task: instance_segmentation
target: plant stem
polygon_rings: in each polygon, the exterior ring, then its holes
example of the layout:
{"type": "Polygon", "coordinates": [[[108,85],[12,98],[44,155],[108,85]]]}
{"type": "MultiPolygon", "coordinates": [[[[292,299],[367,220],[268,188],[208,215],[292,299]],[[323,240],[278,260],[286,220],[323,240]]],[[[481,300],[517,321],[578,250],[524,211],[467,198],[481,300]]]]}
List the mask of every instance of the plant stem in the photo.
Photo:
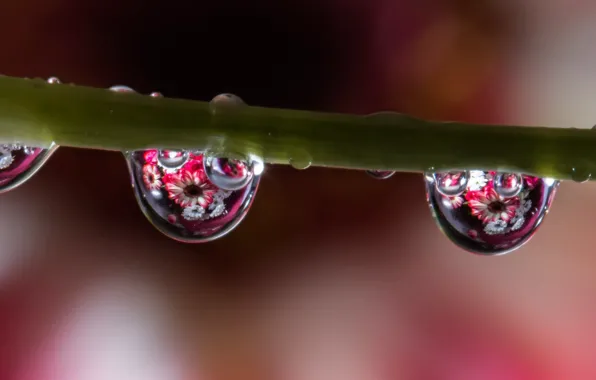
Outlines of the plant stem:
{"type": "Polygon", "coordinates": [[[382,113],[369,116],[346,115],[245,106],[213,109],[207,102],[152,97],[138,94],[115,93],[108,90],[69,85],[47,84],[45,81],[0,77],[0,141],[19,142],[35,146],[48,146],[52,141],[61,146],[125,151],[152,148],[212,148],[231,155],[259,154],[267,163],[308,165],[361,169],[412,171],[469,169],[513,171],[558,179],[586,179],[596,172],[596,133],[590,130],[534,127],[522,127],[424,121],[396,113],[382,113]]]}

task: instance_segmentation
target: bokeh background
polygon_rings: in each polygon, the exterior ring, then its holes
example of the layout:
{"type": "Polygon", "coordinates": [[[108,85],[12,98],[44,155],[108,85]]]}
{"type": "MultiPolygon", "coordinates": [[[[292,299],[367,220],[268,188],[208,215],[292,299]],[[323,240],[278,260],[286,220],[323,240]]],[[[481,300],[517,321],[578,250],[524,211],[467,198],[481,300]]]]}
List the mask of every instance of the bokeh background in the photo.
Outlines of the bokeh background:
{"type": "MultiPolygon", "coordinates": [[[[402,173],[382,182],[355,171],[269,167],[248,218],[230,236],[206,245],[181,245],[164,237],[147,222],[135,203],[123,157],[117,153],[61,148],[33,180],[0,198],[0,379],[13,380],[195,380],[453,380],[596,379],[596,258],[592,240],[596,214],[596,190],[592,184],[563,183],[547,219],[530,244],[507,256],[491,258],[473,256],[454,247],[436,228],[425,203],[422,176],[402,173]]],[[[358,113],[395,110],[426,118],[589,128],[595,123],[596,3],[588,0],[317,0],[204,2],[21,0],[0,4],[0,73],[23,77],[59,77],[65,82],[100,87],[124,84],[146,93],[157,89],[167,96],[206,100],[221,92],[233,92],[252,105],[358,113]]],[[[507,141],[469,141],[493,149],[507,149],[507,141]]]]}

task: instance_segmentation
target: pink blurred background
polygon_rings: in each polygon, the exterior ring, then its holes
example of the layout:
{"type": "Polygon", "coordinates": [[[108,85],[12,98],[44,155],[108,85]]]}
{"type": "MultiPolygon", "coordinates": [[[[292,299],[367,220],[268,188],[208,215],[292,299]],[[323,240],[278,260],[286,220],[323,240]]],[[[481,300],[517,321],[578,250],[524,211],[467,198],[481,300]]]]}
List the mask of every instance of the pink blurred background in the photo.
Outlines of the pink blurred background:
{"type": "MultiPolygon", "coordinates": [[[[563,183],[550,214],[531,242],[511,255],[492,258],[473,256],[454,247],[437,229],[426,207],[422,175],[400,174],[386,181],[376,181],[359,172],[311,168],[303,172],[284,167],[268,167],[252,210],[239,228],[223,240],[203,245],[181,245],[162,236],[144,218],[134,201],[123,157],[116,153],[62,148],[30,182],[0,198],[0,379],[13,380],[195,380],[341,380],[596,379],[596,284],[591,234],[596,218],[596,191],[592,184],[563,183]]],[[[401,0],[198,2],[116,1],[97,2],[23,0],[0,5],[1,73],[24,77],[58,76],[65,82],[100,87],[123,83],[143,92],[158,90],[169,96],[206,100],[221,92],[235,92],[249,104],[357,113],[395,110],[426,118],[589,128],[595,123],[596,5],[593,1],[533,0],[401,0]]],[[[490,149],[506,148],[507,141],[476,141],[490,149]]]]}

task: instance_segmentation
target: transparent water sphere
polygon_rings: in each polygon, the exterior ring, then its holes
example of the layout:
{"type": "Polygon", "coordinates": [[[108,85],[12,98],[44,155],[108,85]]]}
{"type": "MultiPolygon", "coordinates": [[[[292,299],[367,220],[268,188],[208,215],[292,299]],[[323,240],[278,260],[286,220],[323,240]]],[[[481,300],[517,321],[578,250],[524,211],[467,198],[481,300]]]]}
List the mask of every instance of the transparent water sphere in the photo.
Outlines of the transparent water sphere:
{"type": "Polygon", "coordinates": [[[520,247],[531,238],[547,214],[555,195],[559,182],[549,178],[539,178],[520,174],[521,188],[514,196],[505,197],[496,192],[495,186],[496,172],[490,171],[470,171],[466,188],[459,195],[449,196],[439,193],[433,172],[425,175],[427,201],[437,225],[450,240],[463,249],[480,255],[498,255],[510,252],[520,247]]]}
{"type": "Polygon", "coordinates": [[[181,166],[165,166],[159,162],[160,150],[146,150],[125,153],[136,198],[144,214],[157,229],[166,235],[178,241],[193,243],[207,242],[226,235],[238,225],[246,215],[254,199],[261,177],[262,167],[251,165],[249,180],[245,181],[244,186],[231,190],[221,188],[209,179],[204,166],[205,154],[202,152],[172,151],[181,153],[180,157],[185,157],[184,162],[181,166]]]}
{"type": "Polygon", "coordinates": [[[38,171],[54,152],[58,146],[52,143],[50,147],[46,149],[31,147],[14,143],[16,144],[0,144],[0,194],[15,188],[22,184],[34,175],[38,171]]]}

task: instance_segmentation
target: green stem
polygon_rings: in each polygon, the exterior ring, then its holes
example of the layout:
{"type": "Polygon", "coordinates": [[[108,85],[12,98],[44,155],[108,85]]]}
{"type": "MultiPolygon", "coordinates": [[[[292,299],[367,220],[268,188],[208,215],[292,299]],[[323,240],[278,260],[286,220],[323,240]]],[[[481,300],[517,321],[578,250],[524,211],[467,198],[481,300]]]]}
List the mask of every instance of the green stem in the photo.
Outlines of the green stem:
{"type": "Polygon", "coordinates": [[[48,146],[52,141],[61,146],[125,151],[151,148],[197,148],[214,147],[227,154],[260,154],[268,163],[304,165],[310,162],[315,166],[406,171],[466,169],[507,170],[560,179],[585,179],[596,172],[596,133],[590,130],[532,127],[481,125],[424,121],[396,113],[382,113],[370,116],[347,115],[265,108],[251,106],[212,110],[207,102],[151,97],[145,95],[117,93],[105,90],[69,85],[50,85],[43,81],[1,77],[0,82],[0,141],[19,142],[36,146],[48,146]]]}

